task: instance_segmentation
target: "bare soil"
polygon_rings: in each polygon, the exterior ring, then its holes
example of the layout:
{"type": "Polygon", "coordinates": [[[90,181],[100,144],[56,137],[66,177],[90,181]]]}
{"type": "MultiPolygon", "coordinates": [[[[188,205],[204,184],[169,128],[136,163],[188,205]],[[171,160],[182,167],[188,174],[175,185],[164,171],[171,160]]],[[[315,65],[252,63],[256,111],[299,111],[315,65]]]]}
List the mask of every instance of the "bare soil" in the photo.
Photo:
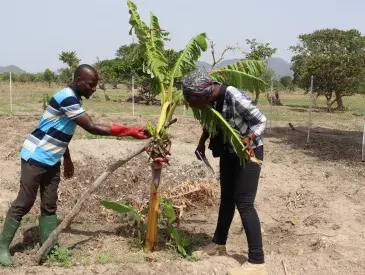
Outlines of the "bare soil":
{"type": "MultiPolygon", "coordinates": [[[[262,226],[265,255],[270,274],[284,274],[284,264],[289,274],[365,274],[365,204],[364,165],[361,161],[361,132],[339,135],[323,133],[313,133],[311,144],[307,145],[305,133],[291,131],[290,127],[273,128],[271,135],[265,134],[265,156],[256,203],[262,226]]],[[[36,221],[39,211],[39,199],[24,220],[11,246],[15,261],[14,268],[0,268],[0,274],[227,274],[226,270],[245,261],[247,254],[247,245],[238,214],[234,218],[227,245],[231,257],[218,257],[196,261],[189,261],[180,257],[173,248],[166,246],[165,235],[162,231],[157,251],[148,253],[139,247],[128,223],[119,216],[100,206],[100,199],[131,203],[143,208],[148,202],[150,178],[147,154],[142,154],[112,174],[87,203],[68,229],[60,235],[60,243],[70,251],[70,267],[58,267],[46,263],[42,266],[34,266],[32,259],[38,247],[39,238],[36,221]]],[[[172,128],[173,142],[171,164],[164,171],[161,192],[166,195],[183,185],[192,186],[205,186],[206,194],[199,197],[191,197],[180,221],[180,230],[196,241],[196,247],[209,243],[215,228],[219,203],[218,172],[218,160],[207,154],[216,171],[214,175],[198,161],[193,154],[200,132],[198,124],[194,120],[181,118],[172,128]]],[[[76,170],[74,178],[68,180],[62,179],[59,191],[58,215],[61,219],[67,214],[90,183],[98,177],[107,166],[137,146],[140,142],[127,139],[96,139],[78,128],[70,147],[76,170]]],[[[20,161],[19,151],[26,135],[35,127],[39,118],[34,116],[0,116],[1,137],[0,150],[0,217],[5,217],[9,204],[15,199],[19,186],[20,161]]],[[[94,117],[95,121],[109,123],[115,122],[144,126],[145,122],[142,118],[120,117],[94,117]]]]}

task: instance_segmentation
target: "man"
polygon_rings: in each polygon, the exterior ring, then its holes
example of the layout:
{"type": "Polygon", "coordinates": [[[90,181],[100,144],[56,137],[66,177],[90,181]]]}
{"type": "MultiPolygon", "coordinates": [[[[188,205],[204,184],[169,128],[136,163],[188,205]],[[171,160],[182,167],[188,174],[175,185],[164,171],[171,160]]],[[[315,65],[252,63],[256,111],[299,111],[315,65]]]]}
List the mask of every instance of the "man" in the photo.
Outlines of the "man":
{"type": "MultiPolygon", "coordinates": [[[[261,167],[258,161],[250,161],[242,166],[231,145],[223,142],[223,138],[219,135],[211,139],[209,147],[215,157],[220,157],[220,170],[221,202],[216,230],[211,244],[196,252],[199,256],[227,255],[226,244],[229,229],[237,206],[245,231],[249,247],[248,260],[240,267],[230,270],[227,274],[234,275],[254,274],[261,275],[267,274],[262,245],[262,238],[259,218],[254,207],[254,202],[257,190],[261,167]]],[[[184,97],[192,108],[203,109],[209,104],[222,114],[224,118],[232,127],[240,132],[244,144],[255,153],[255,157],[259,160],[263,161],[263,141],[261,136],[265,128],[266,118],[243,91],[231,86],[228,87],[219,83],[213,82],[207,74],[199,71],[194,71],[183,78],[182,84],[184,97]]],[[[205,143],[209,136],[208,132],[204,129],[197,148],[201,155],[205,157],[205,143]]]]}
{"type": "Polygon", "coordinates": [[[45,110],[37,128],[26,138],[21,151],[21,168],[20,189],[17,197],[8,211],[0,238],[0,265],[12,265],[12,260],[9,250],[9,246],[24,215],[29,212],[35,201],[38,189],[40,187],[41,205],[41,214],[39,221],[42,243],[44,243],[51,233],[59,225],[56,214],[57,206],[57,191],[60,180],[60,163],[63,156],[64,176],[69,179],[74,173],[74,168],[68,147],[77,125],[94,135],[115,136],[129,136],[140,139],[147,139],[143,128],[134,128],[118,125],[109,126],[94,123],[88,114],[83,110],[81,97],[88,99],[95,92],[98,81],[98,74],[94,68],[84,64],[75,69],[73,82],[67,87],[54,94],[45,110]]]}

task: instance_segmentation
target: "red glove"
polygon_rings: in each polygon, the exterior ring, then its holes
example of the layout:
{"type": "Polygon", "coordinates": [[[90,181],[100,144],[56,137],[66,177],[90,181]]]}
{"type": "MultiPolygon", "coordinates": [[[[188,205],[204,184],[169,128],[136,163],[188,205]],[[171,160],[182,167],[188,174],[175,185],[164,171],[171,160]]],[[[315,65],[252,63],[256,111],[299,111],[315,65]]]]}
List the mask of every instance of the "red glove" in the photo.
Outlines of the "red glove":
{"type": "Polygon", "coordinates": [[[110,132],[110,135],[113,136],[130,136],[139,139],[145,139],[149,138],[145,133],[145,129],[143,128],[136,128],[119,125],[112,125],[110,132]]]}

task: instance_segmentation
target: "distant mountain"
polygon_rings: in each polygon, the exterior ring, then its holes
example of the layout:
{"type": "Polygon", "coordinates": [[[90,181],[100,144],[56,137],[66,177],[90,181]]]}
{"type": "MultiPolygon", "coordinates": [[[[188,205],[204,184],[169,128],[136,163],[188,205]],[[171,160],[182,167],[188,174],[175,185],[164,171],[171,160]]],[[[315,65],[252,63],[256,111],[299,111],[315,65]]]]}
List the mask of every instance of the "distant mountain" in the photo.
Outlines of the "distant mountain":
{"type": "Polygon", "coordinates": [[[14,65],[10,65],[8,66],[0,66],[0,73],[8,72],[17,73],[25,73],[25,71],[18,67],[14,65]]]}
{"type": "MultiPolygon", "coordinates": [[[[277,78],[281,78],[279,77],[290,75],[288,76],[293,76],[293,71],[289,68],[291,67],[291,63],[289,63],[283,59],[281,58],[274,58],[276,57],[268,59],[268,67],[273,69],[275,71],[276,75],[277,78]]],[[[226,66],[234,63],[240,61],[240,59],[227,59],[229,60],[224,60],[218,64],[217,64],[216,68],[218,68],[226,66]]],[[[198,61],[196,64],[198,68],[202,68],[204,67],[208,70],[211,66],[212,65],[206,62],[198,61]]]]}
{"type": "Polygon", "coordinates": [[[203,61],[197,61],[196,65],[199,69],[202,68],[200,69],[206,68],[204,69],[209,70],[211,68],[211,64],[208,63],[203,61]]]}
{"type": "Polygon", "coordinates": [[[270,58],[268,61],[268,67],[273,69],[275,72],[277,77],[289,76],[293,77],[293,71],[289,68],[291,67],[291,63],[289,63],[281,58],[270,58]]]}

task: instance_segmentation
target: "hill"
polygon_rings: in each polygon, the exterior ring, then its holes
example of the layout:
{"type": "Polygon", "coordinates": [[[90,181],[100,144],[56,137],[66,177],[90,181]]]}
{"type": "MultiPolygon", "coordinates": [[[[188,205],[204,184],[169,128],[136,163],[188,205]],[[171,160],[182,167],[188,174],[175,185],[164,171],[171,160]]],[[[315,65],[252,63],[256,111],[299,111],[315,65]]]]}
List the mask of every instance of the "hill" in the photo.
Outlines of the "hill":
{"type": "Polygon", "coordinates": [[[25,71],[18,67],[14,65],[10,65],[8,66],[0,66],[0,74],[5,72],[20,73],[25,73],[25,71]]]}

